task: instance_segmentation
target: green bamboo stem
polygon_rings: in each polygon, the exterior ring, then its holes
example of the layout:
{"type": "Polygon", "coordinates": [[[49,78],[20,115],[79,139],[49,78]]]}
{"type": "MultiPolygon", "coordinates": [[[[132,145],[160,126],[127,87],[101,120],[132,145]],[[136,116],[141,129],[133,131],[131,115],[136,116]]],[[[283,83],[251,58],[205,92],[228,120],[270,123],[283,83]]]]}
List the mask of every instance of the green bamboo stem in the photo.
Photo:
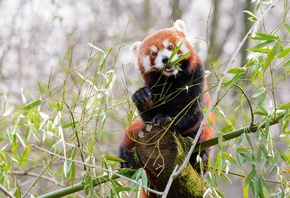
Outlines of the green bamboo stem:
{"type": "MultiPolygon", "coordinates": [[[[241,128],[237,130],[227,133],[222,136],[222,140],[225,141],[226,141],[239,137],[241,134],[246,133],[253,133],[257,132],[259,128],[262,129],[266,127],[266,124],[262,124],[261,126],[254,124],[252,125],[247,127],[241,128]]],[[[218,137],[216,137],[200,143],[195,146],[194,152],[197,152],[204,149],[218,144],[218,137]]],[[[275,125],[275,124],[279,123],[280,119],[285,115],[283,113],[282,115],[273,120],[269,122],[269,126],[275,125]]]]}
{"type": "MultiPolygon", "coordinates": [[[[85,182],[82,182],[75,184],[71,186],[66,187],[52,192],[42,195],[38,196],[38,198],[56,198],[64,196],[71,194],[72,194],[79,191],[84,190],[85,186],[85,182]]],[[[104,176],[98,177],[94,179],[93,180],[93,186],[96,186],[106,182],[112,180],[119,178],[119,176],[115,175],[110,175],[112,176],[106,175],[104,176]]]]}

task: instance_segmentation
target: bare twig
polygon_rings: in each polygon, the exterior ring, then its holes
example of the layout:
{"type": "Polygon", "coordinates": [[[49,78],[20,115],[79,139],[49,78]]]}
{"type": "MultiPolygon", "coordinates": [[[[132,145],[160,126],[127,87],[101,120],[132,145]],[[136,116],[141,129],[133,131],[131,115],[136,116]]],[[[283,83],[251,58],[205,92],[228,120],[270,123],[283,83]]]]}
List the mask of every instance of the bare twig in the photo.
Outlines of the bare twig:
{"type": "Polygon", "coordinates": [[[11,198],[15,198],[5,187],[0,184],[0,191],[1,191],[7,196],[11,198]]]}
{"type": "Polygon", "coordinates": [[[59,185],[61,187],[65,187],[65,185],[55,180],[50,178],[50,177],[44,175],[39,175],[39,173],[32,172],[22,171],[13,171],[12,174],[15,175],[30,176],[34,177],[38,177],[40,176],[40,178],[49,182],[59,185]]]}

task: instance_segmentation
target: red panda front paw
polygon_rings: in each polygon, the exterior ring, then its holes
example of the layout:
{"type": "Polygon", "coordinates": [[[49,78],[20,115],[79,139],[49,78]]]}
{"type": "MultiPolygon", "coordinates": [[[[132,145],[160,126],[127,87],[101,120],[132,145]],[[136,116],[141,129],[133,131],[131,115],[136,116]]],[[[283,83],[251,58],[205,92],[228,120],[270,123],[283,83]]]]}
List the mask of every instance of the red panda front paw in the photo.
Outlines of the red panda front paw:
{"type": "Polygon", "coordinates": [[[138,90],[133,94],[132,99],[133,101],[136,105],[139,111],[142,112],[146,111],[152,108],[153,104],[151,97],[151,93],[149,88],[145,86],[145,87],[142,88],[138,90]]]}
{"type": "Polygon", "coordinates": [[[133,157],[133,153],[129,151],[130,149],[125,148],[122,144],[119,149],[119,157],[124,160],[124,162],[120,162],[120,167],[123,168],[137,168],[137,165],[133,157]]]}
{"type": "Polygon", "coordinates": [[[164,126],[168,124],[172,121],[171,117],[161,114],[157,114],[152,120],[152,122],[159,125],[163,125],[164,126]]]}
{"type": "Polygon", "coordinates": [[[142,88],[141,88],[134,93],[132,97],[133,102],[139,104],[137,103],[142,103],[147,102],[150,98],[151,95],[150,90],[148,87],[144,87],[142,88]]]}

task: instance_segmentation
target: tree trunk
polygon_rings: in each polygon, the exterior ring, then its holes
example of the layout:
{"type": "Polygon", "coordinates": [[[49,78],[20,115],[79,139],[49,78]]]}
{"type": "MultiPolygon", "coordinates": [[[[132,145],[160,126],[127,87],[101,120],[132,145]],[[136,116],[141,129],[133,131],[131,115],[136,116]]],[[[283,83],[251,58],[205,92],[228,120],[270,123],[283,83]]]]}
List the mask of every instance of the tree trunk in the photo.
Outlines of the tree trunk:
{"type": "MultiPolygon", "coordinates": [[[[185,138],[178,135],[167,129],[166,127],[150,125],[148,123],[140,132],[137,138],[137,142],[135,145],[135,159],[140,166],[145,168],[150,184],[155,190],[164,191],[169,178],[176,165],[180,167],[184,160],[191,145],[192,139],[190,138],[185,138]]],[[[203,195],[207,189],[205,181],[197,171],[193,169],[190,163],[188,163],[185,168],[179,176],[175,178],[173,182],[167,197],[203,197],[203,195]]]]}

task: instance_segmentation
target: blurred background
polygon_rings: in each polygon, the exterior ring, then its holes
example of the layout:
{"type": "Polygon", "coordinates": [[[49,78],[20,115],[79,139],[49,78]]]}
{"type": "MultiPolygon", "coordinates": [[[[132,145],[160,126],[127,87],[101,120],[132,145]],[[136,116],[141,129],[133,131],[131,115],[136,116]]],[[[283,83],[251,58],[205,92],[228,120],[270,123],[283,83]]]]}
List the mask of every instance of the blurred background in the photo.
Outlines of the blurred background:
{"type": "MultiPolygon", "coordinates": [[[[118,0],[96,1],[91,0],[79,1],[75,0],[67,1],[53,0],[49,1],[29,0],[0,0],[0,102],[9,101],[8,106],[12,110],[24,104],[23,93],[36,98],[40,95],[39,90],[43,84],[49,84],[58,91],[57,87],[62,85],[67,75],[68,68],[75,72],[87,72],[93,74],[96,66],[88,68],[88,62],[92,49],[88,43],[92,44],[109,54],[106,67],[113,65],[116,73],[116,82],[114,86],[112,96],[121,100],[127,100],[138,87],[142,86],[142,81],[138,71],[134,65],[133,57],[130,52],[130,46],[136,41],[140,40],[159,29],[171,26],[173,21],[180,19],[184,20],[187,25],[188,36],[204,63],[207,70],[214,71],[215,75],[210,75],[209,80],[210,85],[216,83],[216,78],[246,33],[254,23],[247,19],[251,16],[243,11],[248,10],[253,11],[255,5],[248,0],[221,0],[217,1],[203,0],[161,0],[157,1],[149,0],[118,0]]],[[[108,153],[112,155],[117,155],[119,144],[123,129],[127,124],[122,117],[127,116],[126,107],[122,106],[117,116],[113,112],[110,119],[113,123],[106,124],[107,137],[98,142],[98,146],[102,153],[108,153]]],[[[284,16],[284,2],[280,0],[264,19],[262,29],[271,32],[280,24],[284,16]]],[[[220,190],[227,195],[235,194],[235,198],[242,197],[242,185],[241,178],[232,177],[232,184],[227,181],[221,181],[220,190]]],[[[249,42],[248,39],[235,60],[234,67],[243,66],[247,61],[249,42]]],[[[288,36],[286,31],[278,30],[277,34],[282,38],[288,36]]],[[[72,84],[77,82],[71,77],[72,84]]],[[[128,101],[130,108],[134,106],[128,101]]],[[[229,100],[229,104],[234,103],[229,100]]]]}
{"type": "MultiPolygon", "coordinates": [[[[19,94],[19,87],[32,89],[38,80],[44,81],[48,79],[50,72],[54,74],[53,81],[58,81],[59,75],[67,64],[67,51],[74,47],[72,65],[79,67],[85,66],[90,52],[89,42],[104,50],[108,50],[124,40],[120,55],[116,61],[118,65],[122,64],[126,65],[132,63],[132,57],[129,51],[129,47],[134,41],[141,40],[147,35],[165,27],[170,27],[172,22],[177,19],[183,19],[187,25],[189,38],[195,45],[207,68],[215,61],[225,62],[239,43],[253,23],[248,20],[249,15],[242,11],[247,10],[253,10],[254,3],[244,0],[233,1],[229,0],[214,1],[184,0],[154,1],[150,0],[140,1],[123,1],[119,0],[97,1],[47,1],[25,0],[20,2],[16,0],[6,1],[0,1],[1,16],[0,29],[0,76],[1,80],[0,88],[1,92],[8,92],[12,94],[19,94]],[[210,47],[211,55],[211,62],[208,61],[208,47],[210,47]]],[[[278,1],[274,11],[267,15],[266,28],[274,27],[283,18],[283,1],[278,1]]],[[[237,66],[243,65],[247,55],[243,49],[236,62],[237,66]]],[[[133,76],[137,76],[138,72],[131,65],[127,68],[133,76]]]]}

